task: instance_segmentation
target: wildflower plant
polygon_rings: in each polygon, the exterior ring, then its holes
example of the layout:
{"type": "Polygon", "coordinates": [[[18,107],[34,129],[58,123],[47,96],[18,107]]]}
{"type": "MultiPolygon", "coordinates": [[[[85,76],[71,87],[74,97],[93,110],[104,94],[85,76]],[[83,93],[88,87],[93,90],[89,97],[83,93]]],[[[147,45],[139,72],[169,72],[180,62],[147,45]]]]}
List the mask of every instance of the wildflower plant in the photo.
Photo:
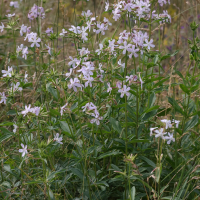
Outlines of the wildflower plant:
{"type": "MultiPolygon", "coordinates": [[[[92,1],[77,0],[69,3],[58,1],[51,10],[47,1],[30,2],[27,10],[23,8],[23,1],[9,1],[10,13],[1,12],[0,35],[8,41],[12,38],[13,49],[5,45],[4,56],[0,59],[1,73],[1,81],[0,102],[2,117],[0,123],[0,143],[2,150],[0,183],[0,198],[5,199],[78,199],[91,200],[122,199],[126,200],[143,199],[197,199],[199,195],[199,128],[199,101],[198,97],[199,83],[199,40],[196,36],[198,25],[193,21],[190,26],[192,38],[188,41],[190,51],[188,56],[186,73],[181,72],[176,63],[172,64],[173,59],[179,60],[178,48],[169,53],[164,50],[164,35],[161,39],[161,31],[171,26],[172,21],[177,24],[182,20],[177,20],[171,17],[167,10],[172,2],[168,0],[146,0],[102,1],[102,9],[84,9],[93,3],[92,1]],[[73,20],[68,24],[65,20],[66,7],[73,10],[73,20]],[[54,15],[54,23],[49,23],[54,15]],[[169,65],[166,70],[163,65],[169,65]],[[19,14],[23,10],[23,17],[19,14]]],[[[98,1],[93,1],[95,8],[98,1]]]]}

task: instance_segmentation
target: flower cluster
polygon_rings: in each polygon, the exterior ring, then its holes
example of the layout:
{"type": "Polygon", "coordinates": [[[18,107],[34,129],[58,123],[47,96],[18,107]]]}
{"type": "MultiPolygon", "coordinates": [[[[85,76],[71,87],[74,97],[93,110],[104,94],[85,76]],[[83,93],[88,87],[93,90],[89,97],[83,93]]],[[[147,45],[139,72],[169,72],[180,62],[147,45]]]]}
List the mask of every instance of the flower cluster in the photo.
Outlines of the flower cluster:
{"type": "Polygon", "coordinates": [[[28,27],[23,24],[22,23],[20,30],[20,34],[22,37],[24,32],[25,33],[29,34],[30,32],[30,28],[32,27],[28,27]]]}
{"type": "Polygon", "coordinates": [[[22,87],[18,87],[20,86],[20,82],[18,82],[15,84],[16,83],[11,83],[11,90],[10,88],[11,92],[22,91],[23,90],[22,87]]]}
{"type": "Polygon", "coordinates": [[[162,5],[167,4],[167,1],[170,5],[170,0],[158,0],[158,4],[159,2],[160,6],[164,6],[162,5]]]}
{"type": "Polygon", "coordinates": [[[51,27],[52,28],[47,28],[47,30],[45,31],[48,36],[50,36],[53,32],[53,28],[51,27]]]}
{"type": "Polygon", "coordinates": [[[10,4],[11,8],[13,6],[15,8],[19,8],[19,4],[18,1],[11,1],[10,4]]]}
{"type": "Polygon", "coordinates": [[[22,59],[23,57],[26,61],[27,58],[27,54],[30,53],[28,51],[28,47],[24,47],[24,45],[22,44],[19,46],[18,47],[16,51],[16,52],[18,56],[21,51],[22,53],[22,59]]]}
{"type": "Polygon", "coordinates": [[[29,106],[25,105],[25,110],[20,113],[24,115],[22,116],[26,116],[29,112],[35,114],[37,117],[39,115],[40,111],[40,107],[33,107],[32,109],[30,103],[29,106]]]}
{"type": "MultiPolygon", "coordinates": [[[[150,128],[150,136],[154,135],[153,134],[153,132],[157,133],[155,134],[155,138],[158,138],[159,137],[163,139],[164,141],[165,139],[168,140],[167,143],[168,144],[172,143],[170,142],[175,142],[175,138],[173,137],[173,133],[166,132],[162,132],[164,131],[164,128],[160,128],[158,131],[158,127],[153,127],[155,128],[150,128]]],[[[178,128],[180,121],[176,120],[172,120],[172,121],[170,120],[165,119],[161,120],[161,122],[165,123],[166,126],[165,127],[166,130],[170,128],[172,128],[173,124],[171,123],[175,123],[176,127],[177,128],[178,128]]]]}
{"type": "Polygon", "coordinates": [[[44,9],[43,7],[38,7],[38,6],[34,4],[34,5],[31,9],[28,14],[28,18],[30,21],[38,17],[41,17],[43,20],[45,18],[45,14],[44,9]]]}
{"type": "Polygon", "coordinates": [[[41,37],[40,39],[37,35],[37,33],[31,32],[32,33],[28,33],[25,38],[24,40],[28,39],[28,42],[32,42],[31,47],[37,46],[35,47],[40,47],[39,41],[40,43],[41,41],[41,37]]]}
{"type": "Polygon", "coordinates": [[[90,123],[93,123],[91,124],[96,123],[98,125],[100,125],[100,120],[103,120],[103,117],[101,117],[98,111],[96,106],[91,102],[87,103],[86,104],[86,105],[82,107],[83,111],[84,112],[88,111],[88,114],[94,117],[95,118],[91,119],[90,123]],[[89,111],[93,111],[93,113],[92,113],[89,111]]]}

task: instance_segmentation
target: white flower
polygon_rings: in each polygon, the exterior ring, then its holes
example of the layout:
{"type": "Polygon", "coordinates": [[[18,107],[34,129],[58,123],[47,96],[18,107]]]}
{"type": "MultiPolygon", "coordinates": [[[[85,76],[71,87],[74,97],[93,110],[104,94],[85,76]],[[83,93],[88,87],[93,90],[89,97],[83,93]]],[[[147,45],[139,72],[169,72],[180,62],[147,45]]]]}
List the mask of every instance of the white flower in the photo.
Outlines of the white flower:
{"type": "Polygon", "coordinates": [[[108,88],[107,91],[109,94],[112,90],[112,86],[111,88],[109,81],[107,84],[108,88]]]}
{"type": "MultiPolygon", "coordinates": [[[[167,4],[167,0],[158,0],[158,4],[159,2],[160,6],[163,6],[163,4],[167,4]]],[[[168,0],[169,5],[170,4],[170,0],[168,0]]]]}
{"type": "Polygon", "coordinates": [[[0,91],[1,98],[0,103],[3,103],[3,101],[5,105],[6,103],[6,101],[7,97],[6,97],[4,92],[1,93],[0,91]]]}
{"type": "Polygon", "coordinates": [[[96,117],[94,118],[89,122],[93,124],[93,123],[97,123],[95,124],[100,125],[100,120],[103,120],[103,117],[101,117],[100,118],[99,113],[95,113],[97,114],[92,114],[92,116],[96,117]]]}
{"type": "Polygon", "coordinates": [[[62,33],[58,34],[61,36],[65,36],[66,33],[67,35],[67,31],[64,30],[66,29],[62,29],[62,33]]]}
{"type": "Polygon", "coordinates": [[[80,34],[81,33],[80,28],[80,26],[75,27],[75,26],[72,25],[70,29],[68,30],[74,32],[76,34],[80,34]]]}
{"type": "Polygon", "coordinates": [[[87,111],[86,110],[86,109],[90,111],[91,110],[97,110],[97,107],[91,102],[88,103],[87,102],[85,106],[82,106],[83,112],[87,111]]]}
{"type": "Polygon", "coordinates": [[[62,137],[63,136],[59,137],[59,133],[56,133],[55,137],[54,135],[54,141],[55,141],[60,144],[64,144],[60,141],[62,141],[62,137]]]}
{"type": "Polygon", "coordinates": [[[172,125],[170,120],[164,119],[160,121],[166,124],[166,129],[171,128],[172,128],[172,125]]]}
{"type": "Polygon", "coordinates": [[[143,45],[147,47],[147,49],[151,50],[150,49],[151,47],[155,47],[156,46],[151,43],[153,43],[153,39],[152,38],[149,42],[147,41],[149,40],[145,39],[146,44],[143,45]]]}
{"type": "Polygon", "coordinates": [[[26,40],[28,37],[28,42],[32,42],[31,47],[37,46],[35,47],[40,47],[39,41],[40,42],[41,42],[41,38],[37,37],[37,33],[30,32],[32,33],[27,34],[24,40],[26,40]]]}
{"type": "Polygon", "coordinates": [[[157,133],[155,136],[156,138],[161,137],[163,139],[165,139],[164,135],[167,133],[165,132],[164,134],[163,132],[164,129],[162,128],[159,130],[155,130],[155,133],[157,133]]]}
{"type": "Polygon", "coordinates": [[[89,10],[86,11],[88,12],[82,11],[81,15],[86,17],[86,21],[92,14],[93,13],[89,10]]]}
{"type": "Polygon", "coordinates": [[[80,63],[80,60],[79,60],[76,58],[73,59],[70,55],[69,57],[71,60],[68,64],[69,66],[73,65],[71,66],[75,69],[80,63]]]}
{"type": "Polygon", "coordinates": [[[78,49],[79,53],[81,57],[86,55],[90,54],[90,50],[89,52],[88,47],[87,49],[84,47],[81,48],[83,49],[78,49]]]}
{"type": "Polygon", "coordinates": [[[31,108],[29,112],[33,113],[34,114],[37,116],[39,115],[40,111],[40,107],[33,107],[35,108],[31,108]]]}
{"type": "Polygon", "coordinates": [[[20,51],[22,51],[24,45],[22,44],[19,46],[18,45],[16,52],[18,57],[20,51]]]}
{"type": "Polygon", "coordinates": [[[77,88],[75,87],[80,87],[82,91],[82,89],[83,85],[81,84],[79,79],[78,78],[74,78],[74,81],[71,77],[70,82],[70,84],[68,84],[68,88],[71,89],[72,87],[74,91],[77,92],[77,88]]]}
{"type": "Polygon", "coordinates": [[[173,137],[173,133],[170,134],[169,132],[167,137],[166,135],[164,138],[164,139],[168,140],[167,143],[168,144],[172,143],[171,142],[171,141],[175,142],[175,138],[173,137]]]}
{"type": "Polygon", "coordinates": [[[23,23],[20,30],[20,34],[22,37],[24,32],[25,34],[27,31],[27,25],[26,27],[23,23]]]}
{"type": "Polygon", "coordinates": [[[21,143],[21,145],[23,149],[19,149],[19,152],[22,153],[22,158],[23,156],[24,158],[25,154],[29,153],[27,151],[27,145],[23,146],[25,145],[21,143]]]}
{"type": "Polygon", "coordinates": [[[150,136],[154,135],[153,134],[153,131],[157,128],[159,127],[154,127],[156,128],[150,128],[150,136]]]}
{"type": "Polygon", "coordinates": [[[27,77],[28,77],[27,71],[26,70],[24,78],[24,82],[27,83],[28,81],[27,77]]]}
{"type": "Polygon", "coordinates": [[[108,46],[111,53],[113,54],[114,51],[116,46],[118,46],[113,43],[115,43],[115,39],[111,40],[108,40],[109,44],[109,46],[108,46]]]}
{"type": "Polygon", "coordinates": [[[73,73],[73,68],[70,68],[70,72],[65,74],[66,78],[65,81],[70,75],[71,77],[72,71],[73,73]]]}
{"type": "Polygon", "coordinates": [[[143,81],[140,76],[139,76],[141,84],[141,90],[143,86],[144,81],[143,83],[143,81]]]}
{"type": "Polygon", "coordinates": [[[104,23],[99,24],[98,22],[97,27],[99,29],[93,29],[94,32],[96,32],[96,34],[102,33],[100,34],[105,35],[105,30],[108,30],[108,26],[106,24],[106,27],[104,23]]]}
{"type": "Polygon", "coordinates": [[[87,35],[88,37],[88,33],[86,32],[88,28],[89,27],[86,27],[82,26],[81,35],[83,42],[88,40],[87,35]]]}
{"type": "Polygon", "coordinates": [[[28,112],[31,112],[31,105],[29,104],[28,108],[25,104],[25,110],[20,113],[23,114],[24,117],[28,112]]]}
{"type": "Polygon", "coordinates": [[[14,133],[16,133],[16,131],[18,127],[16,124],[13,124],[14,127],[13,132],[14,133]]]}
{"type": "Polygon", "coordinates": [[[100,55],[102,51],[103,47],[103,44],[100,43],[99,45],[100,49],[97,49],[95,52],[98,54],[96,55],[100,55]]]}
{"type": "Polygon", "coordinates": [[[121,94],[120,96],[122,99],[125,94],[127,95],[125,96],[130,96],[130,93],[128,92],[130,89],[130,87],[128,87],[125,85],[124,84],[123,88],[118,90],[118,92],[122,93],[121,94]]]}
{"type": "Polygon", "coordinates": [[[0,26],[0,29],[2,33],[4,29],[4,25],[1,21],[2,26],[0,26]]]}
{"type": "Polygon", "coordinates": [[[18,1],[13,2],[12,0],[10,3],[10,6],[13,6],[15,8],[19,8],[19,4],[18,1]]]}
{"type": "Polygon", "coordinates": [[[129,75],[131,76],[126,76],[126,82],[129,81],[129,85],[132,81],[136,81],[137,80],[137,76],[136,75],[132,76],[134,75],[129,75]]]}
{"type": "Polygon", "coordinates": [[[112,22],[111,24],[110,21],[105,17],[104,16],[104,20],[103,20],[105,24],[108,23],[108,25],[112,26],[112,22]]]}
{"type": "Polygon", "coordinates": [[[69,104],[67,103],[63,106],[62,106],[60,111],[61,117],[63,115],[63,111],[67,110],[66,109],[65,107],[69,104]]]}
{"type": "Polygon", "coordinates": [[[2,69],[3,77],[7,77],[7,76],[11,77],[11,73],[13,69],[13,68],[8,66],[8,71],[4,70],[3,71],[2,69]]]}
{"type": "Polygon", "coordinates": [[[85,84],[85,88],[88,87],[89,84],[91,88],[92,86],[92,81],[94,81],[94,78],[90,76],[84,76],[85,80],[86,80],[85,84]]]}
{"type": "Polygon", "coordinates": [[[173,118],[172,123],[173,121],[176,125],[176,128],[178,128],[180,121],[178,120],[174,120],[173,118]]]}
{"type": "Polygon", "coordinates": [[[105,11],[108,11],[109,5],[109,1],[104,3],[106,4],[105,7],[105,11]]]}
{"type": "Polygon", "coordinates": [[[39,41],[40,43],[41,41],[41,39],[36,37],[32,37],[34,38],[30,39],[30,42],[32,42],[31,47],[37,46],[35,47],[40,47],[39,41]]]}
{"type": "Polygon", "coordinates": [[[17,84],[11,83],[11,91],[13,92],[18,91],[22,91],[22,87],[19,87],[20,83],[20,82],[15,83],[17,84]]]}
{"type": "Polygon", "coordinates": [[[16,15],[15,14],[14,12],[13,14],[4,15],[7,17],[10,18],[16,15]]]}
{"type": "Polygon", "coordinates": [[[27,59],[28,49],[28,47],[24,47],[26,48],[23,48],[22,53],[22,58],[25,58],[25,61],[27,59]]]}
{"type": "Polygon", "coordinates": [[[125,63],[121,63],[121,59],[119,59],[118,64],[119,65],[124,69],[125,67],[125,63]]]}
{"type": "Polygon", "coordinates": [[[128,51],[132,53],[129,55],[129,58],[132,58],[132,55],[134,55],[134,57],[138,57],[138,54],[135,53],[139,51],[139,49],[136,49],[134,44],[133,46],[132,44],[131,48],[128,48],[128,51]]]}
{"type": "Polygon", "coordinates": [[[117,81],[116,86],[116,87],[120,89],[122,85],[123,84],[119,81],[117,81]]]}
{"type": "Polygon", "coordinates": [[[49,55],[53,56],[52,55],[51,52],[51,47],[45,44],[45,45],[47,48],[49,55]]]}
{"type": "Polygon", "coordinates": [[[132,45],[131,44],[127,44],[127,41],[124,41],[124,46],[119,46],[119,49],[123,49],[123,54],[126,54],[126,51],[128,51],[132,45]]]}

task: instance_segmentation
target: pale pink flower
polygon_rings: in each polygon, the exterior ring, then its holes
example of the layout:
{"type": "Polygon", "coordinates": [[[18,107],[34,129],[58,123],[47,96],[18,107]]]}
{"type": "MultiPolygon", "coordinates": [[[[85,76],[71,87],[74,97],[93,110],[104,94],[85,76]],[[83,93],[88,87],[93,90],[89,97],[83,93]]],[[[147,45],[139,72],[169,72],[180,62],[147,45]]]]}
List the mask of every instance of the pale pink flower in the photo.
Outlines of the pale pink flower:
{"type": "Polygon", "coordinates": [[[21,143],[22,149],[19,149],[19,152],[22,153],[22,157],[26,156],[24,155],[28,153],[27,150],[27,145],[23,146],[25,145],[21,143]]]}
{"type": "Polygon", "coordinates": [[[121,93],[120,97],[122,98],[125,96],[123,95],[130,96],[130,93],[128,92],[130,89],[130,87],[128,87],[125,85],[123,85],[123,88],[119,89],[118,92],[121,93]]]}

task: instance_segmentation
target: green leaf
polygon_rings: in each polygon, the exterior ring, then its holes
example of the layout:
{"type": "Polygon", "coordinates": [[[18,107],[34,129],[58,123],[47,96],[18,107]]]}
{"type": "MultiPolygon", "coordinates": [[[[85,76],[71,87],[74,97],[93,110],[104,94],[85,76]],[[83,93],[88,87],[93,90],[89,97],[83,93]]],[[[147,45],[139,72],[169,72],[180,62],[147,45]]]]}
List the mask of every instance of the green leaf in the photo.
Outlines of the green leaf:
{"type": "Polygon", "coordinates": [[[72,111],[78,107],[78,102],[77,102],[73,104],[70,109],[72,111]]]}
{"type": "Polygon", "coordinates": [[[60,126],[62,130],[70,134],[71,135],[72,134],[69,126],[67,122],[65,121],[60,121],[60,126]]]}
{"type": "Polygon", "coordinates": [[[183,80],[184,78],[180,71],[175,71],[175,73],[179,75],[183,80]]]}
{"type": "Polygon", "coordinates": [[[48,109],[50,110],[50,115],[56,117],[56,116],[60,116],[60,113],[56,110],[52,109],[48,109]]]}
{"type": "Polygon", "coordinates": [[[177,101],[170,97],[168,97],[168,100],[170,104],[174,107],[174,109],[183,115],[185,115],[185,114],[182,108],[178,105],[177,101]]]}
{"type": "Polygon", "coordinates": [[[149,159],[143,156],[140,156],[140,158],[146,162],[151,166],[154,168],[156,168],[156,164],[152,161],[149,159]]]}
{"type": "Polygon", "coordinates": [[[131,189],[131,200],[135,200],[135,196],[136,190],[134,185],[131,189]]]}
{"type": "Polygon", "coordinates": [[[160,61],[161,59],[161,61],[167,58],[172,57],[178,53],[180,51],[178,50],[176,51],[172,54],[167,54],[161,57],[160,61]]]}
{"type": "Polygon", "coordinates": [[[27,83],[23,85],[23,89],[24,89],[33,85],[32,83],[27,83]]]}
{"type": "Polygon", "coordinates": [[[119,133],[120,135],[122,131],[122,129],[119,122],[114,119],[115,118],[110,117],[110,122],[112,125],[113,129],[119,133]]]}
{"type": "Polygon", "coordinates": [[[9,126],[13,125],[13,122],[4,122],[0,124],[0,126],[9,126]]]}
{"type": "Polygon", "coordinates": [[[9,110],[7,113],[7,115],[16,115],[16,111],[14,110],[9,110]]]}
{"type": "Polygon", "coordinates": [[[145,121],[152,117],[155,117],[153,116],[157,115],[157,110],[153,110],[153,111],[147,113],[142,117],[143,121],[145,121]]]}
{"type": "Polygon", "coordinates": [[[109,156],[114,156],[122,153],[120,152],[117,150],[118,151],[114,150],[113,151],[105,153],[100,155],[97,159],[101,159],[109,156]]]}
{"type": "Polygon", "coordinates": [[[35,180],[33,181],[29,181],[23,184],[41,184],[45,182],[42,180],[35,180]]]}
{"type": "Polygon", "coordinates": [[[101,181],[94,183],[95,187],[97,185],[104,185],[108,187],[110,186],[105,182],[107,181],[101,181]]]}
{"type": "Polygon", "coordinates": [[[147,67],[148,69],[155,66],[156,64],[153,62],[149,63],[148,62],[147,67]]]}
{"type": "Polygon", "coordinates": [[[144,143],[148,143],[151,142],[147,139],[134,139],[131,141],[128,142],[131,143],[140,143],[140,142],[144,143]]]}
{"type": "Polygon", "coordinates": [[[52,94],[53,97],[57,100],[58,100],[58,97],[57,90],[51,87],[51,83],[47,83],[46,86],[47,91],[52,94]]]}
{"type": "Polygon", "coordinates": [[[162,85],[163,83],[164,82],[168,80],[170,78],[168,77],[166,78],[165,78],[156,83],[153,87],[153,88],[157,88],[155,87],[162,85]]]}
{"type": "Polygon", "coordinates": [[[121,169],[119,168],[117,168],[119,167],[113,164],[111,164],[112,168],[116,171],[121,171],[121,169]]]}
{"type": "Polygon", "coordinates": [[[149,101],[149,105],[150,109],[154,104],[156,99],[156,96],[154,92],[150,95],[149,101]]]}
{"type": "Polygon", "coordinates": [[[6,187],[11,188],[11,184],[7,181],[3,181],[5,182],[1,183],[1,186],[5,186],[6,187]]]}
{"type": "Polygon", "coordinates": [[[185,132],[191,129],[196,125],[197,125],[197,124],[199,120],[199,116],[197,115],[194,116],[194,117],[185,124],[184,131],[182,132],[185,132]]]}
{"type": "Polygon", "coordinates": [[[51,189],[48,190],[48,191],[50,199],[52,200],[56,200],[53,193],[51,189]]]}
{"type": "Polygon", "coordinates": [[[77,176],[82,180],[83,180],[84,176],[84,174],[77,168],[71,168],[72,173],[77,176]]]}
{"type": "Polygon", "coordinates": [[[145,113],[152,112],[150,111],[156,110],[161,106],[157,105],[155,106],[154,106],[150,108],[149,107],[146,111],[145,109],[145,113]]]}
{"type": "Polygon", "coordinates": [[[161,166],[157,166],[155,172],[155,179],[158,184],[159,182],[162,169],[162,163],[161,166]]]}
{"type": "Polygon", "coordinates": [[[0,130],[5,134],[13,134],[13,133],[6,129],[7,128],[0,127],[0,130]]]}
{"type": "Polygon", "coordinates": [[[186,93],[187,93],[189,96],[190,92],[187,87],[183,84],[180,84],[180,88],[186,93]]]}

